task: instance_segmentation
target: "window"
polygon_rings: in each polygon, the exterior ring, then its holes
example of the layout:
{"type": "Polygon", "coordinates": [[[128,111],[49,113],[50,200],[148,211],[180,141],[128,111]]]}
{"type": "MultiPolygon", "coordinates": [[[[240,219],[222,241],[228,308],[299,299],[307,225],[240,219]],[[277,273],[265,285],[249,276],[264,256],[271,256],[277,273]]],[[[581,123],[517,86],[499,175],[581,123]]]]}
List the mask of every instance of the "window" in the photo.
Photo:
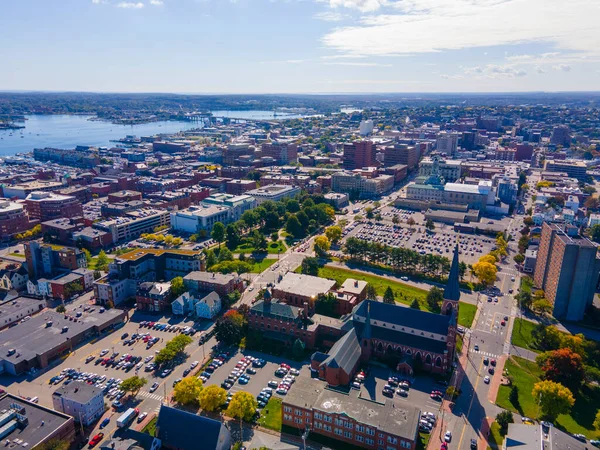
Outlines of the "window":
{"type": "Polygon", "coordinates": [[[302,411],[298,409],[295,410],[295,415],[303,416],[302,415],[302,411]]]}
{"type": "Polygon", "coordinates": [[[396,448],[391,446],[389,446],[388,445],[387,450],[396,450],[396,448]]]}
{"type": "Polygon", "coordinates": [[[323,429],[326,431],[331,432],[332,429],[331,426],[327,425],[323,425],[323,429]]]}
{"type": "Polygon", "coordinates": [[[410,442],[408,441],[401,440],[401,446],[404,448],[410,449],[412,446],[410,442]]]}
{"type": "Polygon", "coordinates": [[[369,438],[366,438],[365,441],[366,444],[371,446],[374,445],[374,440],[369,438]]]}
{"type": "Polygon", "coordinates": [[[290,421],[292,420],[292,416],[288,414],[284,414],[284,420],[290,421]]]}
{"type": "Polygon", "coordinates": [[[341,437],[342,433],[342,429],[336,427],[334,430],[334,432],[336,435],[340,435],[341,437]]]}
{"type": "Polygon", "coordinates": [[[300,418],[296,418],[295,421],[296,423],[301,424],[303,423],[302,419],[300,418]]]}
{"type": "Polygon", "coordinates": [[[383,439],[379,439],[378,442],[378,443],[380,446],[384,445],[384,441],[383,439]]]}
{"type": "Polygon", "coordinates": [[[356,440],[359,442],[364,442],[364,438],[360,435],[357,434],[355,437],[355,441],[356,440]]]}
{"type": "Polygon", "coordinates": [[[390,436],[388,436],[387,441],[389,443],[393,444],[397,444],[397,438],[390,436]]]}
{"type": "Polygon", "coordinates": [[[375,434],[375,430],[370,428],[367,428],[366,430],[366,434],[372,436],[376,435],[375,434]]]}
{"type": "Polygon", "coordinates": [[[319,420],[323,419],[323,414],[316,412],[315,413],[315,419],[319,419],[319,420]]]}
{"type": "Polygon", "coordinates": [[[307,417],[305,420],[305,423],[310,424],[310,418],[307,417]]]}
{"type": "Polygon", "coordinates": [[[355,426],[357,432],[364,432],[364,426],[357,424],[356,427],[355,426]]]}
{"type": "Polygon", "coordinates": [[[292,408],[288,406],[284,406],[284,412],[290,413],[291,411],[292,413],[292,408]]]}
{"type": "Polygon", "coordinates": [[[345,431],[344,433],[344,437],[349,438],[347,439],[352,439],[353,437],[353,433],[349,432],[350,431],[345,431]]]}
{"type": "Polygon", "coordinates": [[[322,424],[319,422],[315,422],[314,426],[315,426],[316,429],[320,429],[322,428],[322,424]]]}

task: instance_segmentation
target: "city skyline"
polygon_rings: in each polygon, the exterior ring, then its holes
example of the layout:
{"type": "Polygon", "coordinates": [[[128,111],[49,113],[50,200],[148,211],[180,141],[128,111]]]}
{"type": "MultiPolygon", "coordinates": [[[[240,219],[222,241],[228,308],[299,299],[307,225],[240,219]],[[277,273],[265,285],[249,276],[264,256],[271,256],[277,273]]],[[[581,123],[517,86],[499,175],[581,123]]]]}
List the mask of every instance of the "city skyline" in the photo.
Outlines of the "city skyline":
{"type": "Polygon", "coordinates": [[[9,4],[0,20],[3,40],[11,44],[0,49],[0,56],[10,69],[0,74],[0,90],[127,92],[226,93],[273,93],[482,92],[588,91],[599,90],[600,56],[594,37],[594,20],[600,13],[600,5],[580,0],[570,3],[568,11],[556,0],[463,0],[459,1],[327,0],[151,0],[129,1],[107,0],[65,0],[58,6],[37,0],[9,4]]]}

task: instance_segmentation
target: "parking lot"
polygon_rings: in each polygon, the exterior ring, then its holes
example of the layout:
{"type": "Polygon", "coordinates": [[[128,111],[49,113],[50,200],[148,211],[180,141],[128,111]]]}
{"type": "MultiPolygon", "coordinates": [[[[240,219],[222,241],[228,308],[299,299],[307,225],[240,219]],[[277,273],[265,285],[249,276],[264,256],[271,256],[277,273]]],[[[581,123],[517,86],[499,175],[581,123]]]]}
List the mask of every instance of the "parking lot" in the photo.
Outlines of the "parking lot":
{"type": "Polygon", "coordinates": [[[416,251],[421,254],[434,254],[451,257],[457,238],[459,238],[459,252],[461,256],[461,260],[468,264],[474,264],[481,256],[490,252],[495,245],[495,240],[487,236],[458,234],[450,226],[439,227],[432,231],[424,231],[425,227],[420,227],[423,231],[418,231],[416,225],[411,229],[405,224],[356,222],[344,230],[344,238],[353,237],[371,242],[375,242],[394,247],[403,247],[416,251]]]}
{"type": "MultiPolygon", "coordinates": [[[[232,395],[237,392],[242,391],[248,392],[256,397],[265,388],[267,388],[270,381],[277,381],[278,385],[282,382],[284,377],[275,375],[275,371],[279,368],[281,363],[289,365],[293,369],[297,370],[298,376],[311,376],[308,366],[303,367],[301,363],[258,352],[248,351],[241,352],[235,351],[231,351],[221,366],[215,369],[211,374],[209,379],[205,381],[205,385],[209,385],[213,384],[221,386],[224,381],[230,376],[242,359],[249,356],[264,361],[264,365],[260,368],[253,364],[249,364],[247,368],[251,368],[257,372],[254,374],[247,373],[247,369],[241,370],[248,376],[249,380],[247,383],[242,381],[238,378],[227,391],[232,395]]],[[[273,395],[282,397],[286,394],[280,394],[276,392],[277,388],[273,383],[272,387],[273,395]]],[[[293,382],[290,389],[294,389],[293,382]]]]}

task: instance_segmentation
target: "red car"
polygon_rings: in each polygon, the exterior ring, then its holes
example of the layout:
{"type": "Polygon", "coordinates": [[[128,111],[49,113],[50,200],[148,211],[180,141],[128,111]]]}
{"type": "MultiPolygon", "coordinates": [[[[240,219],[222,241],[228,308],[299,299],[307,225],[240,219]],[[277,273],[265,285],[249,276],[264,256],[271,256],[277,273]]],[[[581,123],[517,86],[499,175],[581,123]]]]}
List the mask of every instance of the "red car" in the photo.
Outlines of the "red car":
{"type": "Polygon", "coordinates": [[[90,448],[95,446],[96,445],[103,439],[104,435],[105,434],[101,432],[97,434],[89,441],[89,446],[90,448]]]}

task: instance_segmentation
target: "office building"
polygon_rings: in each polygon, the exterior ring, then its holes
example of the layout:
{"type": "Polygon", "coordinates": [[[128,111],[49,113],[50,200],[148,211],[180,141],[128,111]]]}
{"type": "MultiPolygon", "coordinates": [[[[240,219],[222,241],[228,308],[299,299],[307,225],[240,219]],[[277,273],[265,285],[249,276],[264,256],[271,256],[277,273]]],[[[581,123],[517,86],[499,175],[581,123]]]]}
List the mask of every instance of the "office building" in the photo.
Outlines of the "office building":
{"type": "Polygon", "coordinates": [[[263,143],[261,146],[262,157],[268,157],[273,158],[278,165],[286,165],[297,161],[298,157],[297,152],[297,145],[291,140],[279,140],[269,143],[263,143]]]}
{"type": "Polygon", "coordinates": [[[343,168],[347,170],[361,169],[365,167],[370,167],[376,165],[375,150],[373,143],[367,140],[362,141],[356,141],[352,143],[345,143],[343,147],[343,168]]]}
{"type": "Polygon", "coordinates": [[[441,132],[438,136],[436,142],[436,149],[438,152],[447,154],[449,156],[453,156],[456,154],[458,147],[458,142],[460,134],[452,132],[441,132]]]}
{"type": "Polygon", "coordinates": [[[395,178],[391,175],[380,175],[373,178],[367,178],[359,173],[345,172],[336,172],[331,175],[331,188],[333,192],[346,193],[355,198],[371,198],[379,196],[393,189],[395,178]]]}
{"type": "Polygon", "coordinates": [[[515,161],[516,159],[516,149],[504,147],[498,146],[495,151],[494,159],[501,161],[515,161]]]}
{"type": "Polygon", "coordinates": [[[269,200],[274,201],[278,201],[284,198],[292,198],[301,193],[301,188],[288,185],[283,185],[272,184],[248,191],[247,194],[256,199],[257,204],[259,205],[264,202],[269,200]]]}
{"type": "Polygon", "coordinates": [[[13,202],[4,198],[0,198],[0,235],[4,241],[10,239],[16,234],[21,233],[29,229],[30,225],[28,216],[24,206],[20,203],[13,202]]]}
{"type": "Polygon", "coordinates": [[[25,201],[25,207],[29,215],[30,220],[46,221],[59,218],[83,216],[83,209],[81,204],[77,198],[73,196],[68,196],[57,194],[50,192],[36,191],[28,195],[25,201]]]}
{"type": "Polygon", "coordinates": [[[68,415],[26,400],[20,396],[8,394],[0,394],[0,425],[1,437],[4,449],[37,449],[54,440],[70,442],[75,438],[74,418],[68,415]]]}
{"type": "Polygon", "coordinates": [[[103,415],[104,411],[104,395],[101,389],[93,385],[89,385],[83,382],[76,381],[66,385],[61,385],[52,395],[53,409],[73,417],[76,422],[85,426],[91,425],[103,415]]]}
{"type": "Polygon", "coordinates": [[[56,163],[75,167],[92,168],[100,164],[100,160],[97,148],[88,146],[78,146],[74,149],[40,148],[34,148],[33,155],[35,160],[45,162],[51,161],[56,163]]]}
{"type": "Polygon", "coordinates": [[[170,227],[170,215],[168,211],[149,208],[144,208],[127,212],[124,216],[108,219],[94,223],[93,227],[99,230],[112,234],[112,241],[115,243],[136,238],[142,234],[152,232],[155,228],[163,226],[170,227]]]}
{"type": "Polygon", "coordinates": [[[570,177],[575,178],[580,181],[585,181],[587,177],[587,168],[586,164],[582,161],[556,160],[545,160],[544,171],[558,172],[562,172],[566,173],[570,177]]]}
{"type": "Polygon", "coordinates": [[[24,244],[24,249],[27,266],[30,278],[35,279],[40,277],[53,275],[58,271],[72,271],[79,268],[86,268],[87,264],[84,252],[77,248],[44,243],[37,241],[29,241],[24,244]]]}
{"type": "Polygon", "coordinates": [[[196,206],[192,206],[184,210],[173,212],[171,214],[171,228],[174,230],[194,234],[202,232],[210,233],[215,223],[219,222],[225,224],[230,222],[229,207],[204,204],[196,206]]]}
{"type": "Polygon", "coordinates": [[[257,185],[256,181],[252,180],[246,180],[237,179],[226,182],[226,193],[232,195],[241,195],[246,193],[251,190],[255,189],[257,185]]]}
{"type": "Polygon", "coordinates": [[[108,203],[116,203],[131,202],[136,200],[140,201],[142,200],[142,196],[141,192],[136,191],[124,190],[119,191],[108,194],[108,203]]]}
{"type": "MultiPolygon", "coordinates": [[[[457,182],[461,177],[461,169],[462,165],[461,161],[453,160],[438,159],[438,165],[437,169],[440,176],[443,177],[445,182],[457,182]]],[[[423,158],[419,164],[419,176],[428,177],[432,175],[434,166],[435,157],[433,158],[423,158]]]]}
{"type": "Polygon", "coordinates": [[[369,119],[367,120],[363,120],[360,122],[359,129],[359,133],[361,136],[365,136],[370,134],[373,132],[374,126],[373,120],[369,119]]]}
{"type": "Polygon", "coordinates": [[[518,189],[516,183],[511,180],[507,177],[503,177],[502,179],[498,181],[497,188],[497,196],[502,202],[512,206],[516,202],[518,189]]]}
{"type": "Polygon", "coordinates": [[[399,164],[407,166],[409,171],[415,168],[419,161],[420,154],[417,146],[405,144],[396,144],[392,146],[388,146],[384,148],[384,165],[387,167],[397,165],[399,164]]]}
{"type": "Polygon", "coordinates": [[[570,134],[570,130],[568,126],[564,125],[560,125],[553,128],[550,140],[551,144],[559,145],[567,147],[570,145],[571,138],[570,134]]]}
{"type": "Polygon", "coordinates": [[[576,227],[565,225],[543,223],[534,276],[534,284],[545,292],[545,296],[553,305],[553,316],[559,319],[577,321],[582,319],[587,307],[592,304],[600,270],[600,259],[598,259],[596,245],[586,238],[579,235],[576,227]]]}
{"type": "Polygon", "coordinates": [[[515,161],[520,161],[531,162],[533,155],[533,151],[534,149],[532,145],[528,144],[517,144],[516,147],[515,161]]]}
{"type": "Polygon", "coordinates": [[[11,199],[14,198],[25,199],[32,193],[36,191],[54,191],[64,187],[62,183],[51,181],[42,181],[37,180],[33,181],[20,183],[13,185],[2,186],[4,197],[11,199]]]}

